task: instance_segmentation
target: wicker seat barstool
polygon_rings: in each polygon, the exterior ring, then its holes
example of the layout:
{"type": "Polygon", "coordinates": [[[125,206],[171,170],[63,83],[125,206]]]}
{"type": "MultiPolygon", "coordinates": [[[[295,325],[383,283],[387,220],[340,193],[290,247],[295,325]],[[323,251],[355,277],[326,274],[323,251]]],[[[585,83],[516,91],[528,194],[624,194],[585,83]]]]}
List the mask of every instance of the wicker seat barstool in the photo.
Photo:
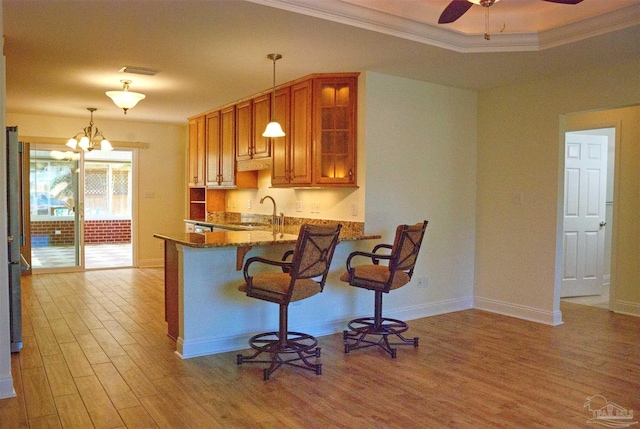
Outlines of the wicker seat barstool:
{"type": "Polygon", "coordinates": [[[348,323],[349,330],[343,331],[345,354],[355,349],[378,346],[390,354],[392,358],[396,357],[395,345],[409,345],[418,346],[419,338],[405,338],[402,334],[408,330],[408,325],[403,321],[390,318],[382,317],[382,294],[406,285],[411,279],[428,222],[424,222],[413,225],[401,225],[397,227],[394,245],[382,244],[376,245],[371,253],[358,251],[350,253],[346,263],[347,271],[339,278],[353,286],[375,291],[374,316],[355,319],[348,323]],[[356,257],[363,257],[370,258],[371,264],[352,266],[351,261],[356,257]],[[376,253],[382,249],[391,249],[390,255],[376,253]],[[400,342],[388,342],[390,334],[400,342]],[[381,265],[379,261],[388,261],[388,265],[381,265]]]}
{"type": "Polygon", "coordinates": [[[284,364],[315,371],[317,375],[321,374],[322,364],[312,363],[309,358],[320,357],[320,348],[316,338],[308,334],[288,331],[288,306],[290,302],[302,300],[322,292],[341,229],[341,224],[326,226],[305,224],[301,226],[295,249],[284,254],[281,261],[275,261],[259,257],[248,258],[244,266],[245,283],[239,287],[247,296],[279,304],[279,330],[275,332],[268,332],[255,335],[248,341],[255,353],[249,356],[237,354],[237,364],[248,363],[269,363],[270,367],[263,369],[263,380],[268,380],[271,374],[284,364]],[[253,276],[249,274],[250,266],[255,267],[259,263],[281,268],[281,272],[263,272],[253,276]],[[286,261],[292,255],[291,262],[286,261]]]}

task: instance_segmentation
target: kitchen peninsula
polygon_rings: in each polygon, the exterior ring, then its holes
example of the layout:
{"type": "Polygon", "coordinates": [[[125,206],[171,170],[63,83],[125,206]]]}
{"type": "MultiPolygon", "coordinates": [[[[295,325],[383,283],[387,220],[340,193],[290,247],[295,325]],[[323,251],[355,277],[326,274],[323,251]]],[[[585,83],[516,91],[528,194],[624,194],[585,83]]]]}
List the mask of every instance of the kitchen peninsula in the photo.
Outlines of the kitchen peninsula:
{"type": "MultiPolygon", "coordinates": [[[[248,348],[248,339],[257,333],[275,329],[278,325],[278,307],[269,303],[248,299],[237,287],[244,282],[242,267],[245,256],[259,256],[279,260],[285,251],[293,249],[297,240],[298,227],[285,228],[284,232],[275,232],[269,227],[264,229],[191,233],[153,234],[164,241],[165,255],[165,314],[168,325],[168,335],[176,341],[176,354],[182,358],[186,358],[248,348]]],[[[291,306],[290,326],[315,336],[320,336],[342,331],[347,320],[356,316],[357,307],[353,305],[353,288],[346,287],[338,280],[344,269],[344,261],[359,240],[380,239],[380,235],[368,235],[346,228],[341,235],[339,244],[335,252],[329,276],[323,293],[291,306]]]]}

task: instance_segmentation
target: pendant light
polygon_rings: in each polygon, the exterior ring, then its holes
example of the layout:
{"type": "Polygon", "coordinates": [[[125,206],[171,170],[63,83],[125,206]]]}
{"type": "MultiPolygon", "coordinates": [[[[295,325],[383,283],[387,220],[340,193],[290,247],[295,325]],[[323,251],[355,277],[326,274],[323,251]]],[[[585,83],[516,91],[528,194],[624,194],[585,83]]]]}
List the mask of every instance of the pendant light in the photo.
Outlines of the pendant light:
{"type": "Polygon", "coordinates": [[[282,54],[268,54],[267,58],[273,61],[273,87],[271,105],[271,119],[262,135],[264,137],[284,137],[285,134],[281,126],[275,119],[275,108],[276,74],[276,61],[282,58],[282,54]]]}
{"type": "Polygon", "coordinates": [[[145,98],[144,94],[129,91],[129,85],[133,82],[129,80],[122,80],[119,82],[123,83],[123,91],[109,91],[105,94],[112,99],[116,105],[124,110],[124,114],[126,115],[128,109],[133,107],[141,100],[145,98]]]}
{"type": "Polygon", "coordinates": [[[96,143],[100,140],[100,151],[104,152],[113,150],[113,148],[109,141],[104,137],[101,131],[99,131],[97,127],[94,127],[93,116],[93,112],[97,110],[96,108],[87,108],[91,115],[90,123],[87,127],[83,128],[83,131],[77,134],[67,142],[67,146],[74,150],[78,147],[85,151],[90,152],[96,148],[96,143]],[[81,136],[80,142],[76,139],[81,136]]]}

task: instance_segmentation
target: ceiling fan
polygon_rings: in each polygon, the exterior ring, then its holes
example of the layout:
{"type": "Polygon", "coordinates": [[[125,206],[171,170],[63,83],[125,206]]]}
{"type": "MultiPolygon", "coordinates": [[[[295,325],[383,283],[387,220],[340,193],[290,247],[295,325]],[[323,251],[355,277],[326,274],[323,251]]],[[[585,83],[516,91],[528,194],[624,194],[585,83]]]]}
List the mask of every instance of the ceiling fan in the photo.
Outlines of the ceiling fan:
{"type": "MultiPolygon", "coordinates": [[[[441,15],[438,22],[440,24],[445,24],[454,22],[470,9],[473,4],[481,5],[488,8],[500,0],[452,0],[444,10],[441,15]]],[[[542,0],[554,3],[567,4],[573,5],[579,3],[583,0],[542,0]]]]}

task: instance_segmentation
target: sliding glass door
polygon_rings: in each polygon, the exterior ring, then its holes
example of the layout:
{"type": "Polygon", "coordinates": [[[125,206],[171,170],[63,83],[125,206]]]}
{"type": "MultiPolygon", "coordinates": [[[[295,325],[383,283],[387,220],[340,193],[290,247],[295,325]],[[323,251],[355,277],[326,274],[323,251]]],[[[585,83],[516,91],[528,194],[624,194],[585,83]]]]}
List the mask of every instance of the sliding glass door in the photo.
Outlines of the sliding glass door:
{"type": "Polygon", "coordinates": [[[106,152],[97,151],[85,152],[61,151],[57,148],[31,144],[29,165],[31,261],[34,270],[59,271],[124,267],[132,266],[132,180],[133,152],[126,150],[106,152]]]}
{"type": "Polygon", "coordinates": [[[34,269],[80,268],[82,263],[80,217],[82,212],[78,208],[81,193],[79,179],[80,153],[65,152],[33,144],[30,151],[29,170],[29,189],[31,253],[31,264],[34,269]]]}

